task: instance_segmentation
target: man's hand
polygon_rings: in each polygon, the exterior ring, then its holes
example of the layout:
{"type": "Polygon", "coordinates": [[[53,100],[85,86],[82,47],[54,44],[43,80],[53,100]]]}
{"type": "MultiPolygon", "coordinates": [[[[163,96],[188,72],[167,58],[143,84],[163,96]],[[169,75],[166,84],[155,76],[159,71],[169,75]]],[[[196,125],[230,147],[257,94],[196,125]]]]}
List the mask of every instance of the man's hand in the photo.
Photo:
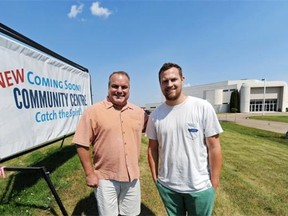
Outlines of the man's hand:
{"type": "Polygon", "coordinates": [[[99,181],[97,176],[95,172],[91,172],[90,174],[86,175],[86,182],[87,186],[94,188],[94,187],[98,187],[98,185],[99,181]]]}

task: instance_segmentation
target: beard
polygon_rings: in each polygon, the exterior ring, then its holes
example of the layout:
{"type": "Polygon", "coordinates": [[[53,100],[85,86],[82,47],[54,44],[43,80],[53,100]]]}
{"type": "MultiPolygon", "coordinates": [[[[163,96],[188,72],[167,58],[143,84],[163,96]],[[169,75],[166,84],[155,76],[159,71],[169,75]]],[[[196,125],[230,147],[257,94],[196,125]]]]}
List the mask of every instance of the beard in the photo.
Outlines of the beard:
{"type": "Polygon", "coordinates": [[[170,91],[172,90],[166,90],[164,93],[164,97],[165,97],[167,101],[174,101],[178,99],[181,95],[181,91],[178,90],[177,92],[177,89],[173,90],[171,93],[170,91]]]}

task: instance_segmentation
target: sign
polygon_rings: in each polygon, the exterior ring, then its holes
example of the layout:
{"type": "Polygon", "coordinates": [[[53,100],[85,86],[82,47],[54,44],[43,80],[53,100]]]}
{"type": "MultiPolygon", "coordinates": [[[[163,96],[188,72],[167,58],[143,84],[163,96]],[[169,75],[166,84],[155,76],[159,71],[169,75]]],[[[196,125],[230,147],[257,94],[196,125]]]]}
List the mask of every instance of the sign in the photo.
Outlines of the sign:
{"type": "Polygon", "coordinates": [[[85,108],[91,105],[92,101],[91,97],[90,74],[59,60],[37,50],[0,35],[0,161],[5,158],[40,146],[46,143],[75,132],[77,124],[85,108]]]}

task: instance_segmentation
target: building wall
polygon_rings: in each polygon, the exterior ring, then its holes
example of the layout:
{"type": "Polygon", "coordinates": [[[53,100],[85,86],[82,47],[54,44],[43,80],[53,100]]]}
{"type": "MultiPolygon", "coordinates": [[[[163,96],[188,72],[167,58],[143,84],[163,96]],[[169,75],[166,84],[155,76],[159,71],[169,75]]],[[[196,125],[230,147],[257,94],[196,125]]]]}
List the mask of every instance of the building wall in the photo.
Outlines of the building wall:
{"type": "MultiPolygon", "coordinates": [[[[287,83],[282,81],[250,80],[230,80],[226,81],[194,86],[183,87],[183,92],[185,95],[189,95],[207,100],[211,103],[217,113],[229,112],[230,102],[231,93],[237,89],[240,95],[240,112],[263,112],[263,106],[266,110],[271,109],[271,113],[273,111],[279,111],[286,112],[286,108],[288,108],[288,94],[287,83]]],[[[152,111],[162,103],[158,103],[154,103],[146,104],[145,109],[152,111]]]]}
{"type": "Polygon", "coordinates": [[[288,107],[287,100],[288,97],[287,92],[287,83],[280,81],[244,80],[231,80],[227,81],[196,86],[184,87],[183,90],[184,94],[202,98],[210,102],[213,106],[216,112],[229,112],[229,106],[231,94],[234,90],[238,90],[240,94],[240,112],[252,112],[250,111],[258,112],[263,111],[264,103],[265,101],[265,111],[272,111],[271,108],[274,111],[286,111],[286,107],[288,107]]]}
{"type": "Polygon", "coordinates": [[[146,110],[150,112],[152,112],[162,103],[158,102],[156,103],[151,103],[145,104],[145,106],[144,110],[146,110]]]}

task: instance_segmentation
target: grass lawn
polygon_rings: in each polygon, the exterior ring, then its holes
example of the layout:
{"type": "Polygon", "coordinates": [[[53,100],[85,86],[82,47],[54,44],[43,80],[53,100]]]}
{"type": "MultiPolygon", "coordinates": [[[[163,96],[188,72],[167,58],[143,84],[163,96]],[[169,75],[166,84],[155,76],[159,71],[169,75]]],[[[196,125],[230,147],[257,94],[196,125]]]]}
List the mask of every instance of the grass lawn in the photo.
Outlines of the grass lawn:
{"type": "Polygon", "coordinates": [[[282,115],[284,116],[279,115],[275,116],[273,115],[268,116],[270,115],[264,115],[260,116],[252,116],[248,118],[252,119],[261,120],[272,121],[281,122],[288,123],[288,115],[282,115]]]}
{"type": "Polygon", "coordinates": [[[231,123],[222,123],[225,132],[221,136],[221,140],[224,159],[220,188],[217,192],[216,207],[215,205],[214,215],[272,215],[288,215],[288,162],[288,140],[281,134],[241,126],[231,123]]]}
{"type": "MultiPolygon", "coordinates": [[[[224,160],[220,185],[217,191],[215,207],[213,215],[242,216],[250,215],[257,216],[268,215],[283,216],[288,215],[288,140],[280,134],[249,128],[226,122],[221,122],[225,131],[221,136],[221,140],[224,160]]],[[[85,179],[83,171],[70,137],[66,139],[62,148],[60,142],[43,148],[12,160],[0,164],[0,166],[13,166],[34,167],[45,166],[50,173],[50,177],[65,208],[69,215],[94,215],[97,210],[93,191],[85,185],[85,179]]],[[[6,178],[0,178],[0,215],[4,216],[19,215],[61,215],[61,212],[54,198],[45,181],[39,173],[29,172],[6,172],[6,178]]],[[[152,181],[146,157],[147,139],[143,137],[140,163],[142,190],[142,215],[166,215],[163,205],[152,181]]]]}

